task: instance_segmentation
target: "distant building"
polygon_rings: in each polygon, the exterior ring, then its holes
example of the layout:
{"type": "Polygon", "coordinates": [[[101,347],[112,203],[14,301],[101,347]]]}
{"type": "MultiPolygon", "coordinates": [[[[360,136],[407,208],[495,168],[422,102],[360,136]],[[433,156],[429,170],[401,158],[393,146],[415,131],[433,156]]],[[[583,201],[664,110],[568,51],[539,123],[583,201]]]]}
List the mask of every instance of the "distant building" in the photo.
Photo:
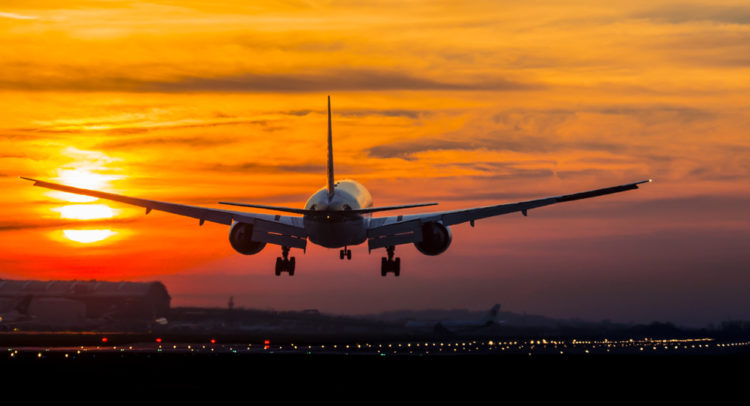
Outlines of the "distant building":
{"type": "Polygon", "coordinates": [[[126,282],[76,281],[0,280],[0,315],[5,323],[16,320],[60,326],[75,325],[87,320],[134,321],[153,321],[161,317],[166,317],[170,307],[170,298],[164,285],[160,282],[126,282]]]}

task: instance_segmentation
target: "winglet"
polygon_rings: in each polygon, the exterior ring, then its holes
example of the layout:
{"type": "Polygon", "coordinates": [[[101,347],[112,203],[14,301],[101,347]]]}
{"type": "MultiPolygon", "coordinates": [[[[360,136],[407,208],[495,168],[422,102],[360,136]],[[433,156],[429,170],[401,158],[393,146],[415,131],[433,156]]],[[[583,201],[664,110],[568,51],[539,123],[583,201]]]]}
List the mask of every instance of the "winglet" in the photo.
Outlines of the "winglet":
{"type": "Polygon", "coordinates": [[[328,197],[329,201],[333,198],[334,192],[334,185],[333,162],[332,137],[331,113],[330,94],[328,97],[328,162],[327,166],[328,186],[328,197]]]}

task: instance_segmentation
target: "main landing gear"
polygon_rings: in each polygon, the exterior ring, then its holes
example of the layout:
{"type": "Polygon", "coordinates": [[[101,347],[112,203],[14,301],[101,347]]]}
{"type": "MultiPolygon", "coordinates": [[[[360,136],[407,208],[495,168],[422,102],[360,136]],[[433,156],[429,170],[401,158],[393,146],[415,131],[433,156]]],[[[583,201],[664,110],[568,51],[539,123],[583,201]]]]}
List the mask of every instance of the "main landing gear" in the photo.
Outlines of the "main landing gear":
{"type": "Polygon", "coordinates": [[[295,266],[295,257],[289,258],[290,247],[282,246],[282,257],[277,257],[275,269],[275,275],[280,276],[282,272],[288,272],[290,276],[294,276],[295,266]]]}
{"type": "Polygon", "coordinates": [[[400,259],[398,256],[394,261],[395,249],[395,245],[386,247],[388,257],[383,257],[381,263],[381,274],[384,278],[389,272],[393,272],[397,278],[400,274],[400,259]]]}
{"type": "Polygon", "coordinates": [[[352,253],[350,249],[348,249],[345,247],[344,249],[340,250],[340,259],[343,260],[346,258],[347,260],[351,260],[352,253]]]}

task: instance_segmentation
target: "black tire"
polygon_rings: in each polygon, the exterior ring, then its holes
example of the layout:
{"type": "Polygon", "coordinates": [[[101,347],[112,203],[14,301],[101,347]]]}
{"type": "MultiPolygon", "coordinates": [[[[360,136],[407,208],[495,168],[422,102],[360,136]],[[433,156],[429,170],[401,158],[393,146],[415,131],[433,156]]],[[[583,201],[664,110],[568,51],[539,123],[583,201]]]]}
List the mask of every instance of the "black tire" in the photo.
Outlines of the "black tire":
{"type": "Polygon", "coordinates": [[[388,271],[387,263],[387,259],[383,257],[381,261],[381,276],[385,277],[387,275],[388,271]]]}
{"type": "Polygon", "coordinates": [[[393,262],[393,268],[394,274],[396,277],[400,276],[400,257],[397,257],[395,260],[394,264],[393,262]]]}
{"type": "Polygon", "coordinates": [[[352,254],[351,250],[347,250],[346,254],[347,260],[351,260],[352,254]]]}
{"type": "Polygon", "coordinates": [[[277,257],[275,268],[275,274],[276,276],[280,276],[282,269],[282,259],[279,257],[277,257]]]}
{"type": "Polygon", "coordinates": [[[296,261],[295,262],[295,257],[291,257],[289,261],[288,268],[288,272],[290,276],[293,276],[295,271],[296,261]]]}
{"type": "Polygon", "coordinates": [[[344,250],[340,250],[340,259],[343,260],[345,255],[344,250]]]}

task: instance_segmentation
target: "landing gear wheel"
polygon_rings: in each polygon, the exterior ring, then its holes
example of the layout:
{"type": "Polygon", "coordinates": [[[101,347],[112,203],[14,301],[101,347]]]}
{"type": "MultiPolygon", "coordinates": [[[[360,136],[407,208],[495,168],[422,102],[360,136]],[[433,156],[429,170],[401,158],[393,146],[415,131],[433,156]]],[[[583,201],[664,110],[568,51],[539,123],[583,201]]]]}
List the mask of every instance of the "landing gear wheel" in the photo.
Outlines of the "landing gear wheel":
{"type": "Polygon", "coordinates": [[[340,259],[343,260],[346,258],[347,260],[351,260],[351,250],[346,248],[342,249],[339,251],[340,259]]]}
{"type": "Polygon", "coordinates": [[[395,251],[395,246],[387,246],[387,253],[388,257],[383,257],[381,260],[381,276],[385,277],[389,272],[393,272],[397,278],[400,274],[400,265],[401,261],[398,257],[394,259],[395,251]]]}
{"type": "Polygon", "coordinates": [[[284,272],[288,272],[290,276],[294,276],[296,262],[294,257],[289,258],[289,254],[290,248],[282,245],[282,257],[277,257],[275,269],[275,275],[280,276],[284,272]]]}
{"type": "Polygon", "coordinates": [[[281,273],[283,268],[283,264],[282,259],[281,257],[277,257],[275,268],[275,274],[276,276],[280,276],[281,273]]]}

